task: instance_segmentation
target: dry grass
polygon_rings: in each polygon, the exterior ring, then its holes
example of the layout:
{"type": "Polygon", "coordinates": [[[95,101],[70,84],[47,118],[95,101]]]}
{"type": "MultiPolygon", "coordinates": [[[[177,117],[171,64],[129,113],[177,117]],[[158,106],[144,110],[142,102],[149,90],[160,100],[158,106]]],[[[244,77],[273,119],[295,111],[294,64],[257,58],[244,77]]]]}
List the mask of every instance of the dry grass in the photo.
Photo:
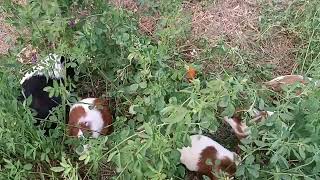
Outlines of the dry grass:
{"type": "Polygon", "coordinates": [[[139,27],[140,31],[148,35],[153,35],[153,33],[154,33],[156,29],[157,19],[155,17],[147,16],[143,16],[139,18],[139,27]]]}
{"type": "Polygon", "coordinates": [[[274,29],[273,31],[267,39],[261,42],[261,44],[260,49],[257,50],[257,54],[262,58],[258,61],[259,65],[271,65],[274,67],[273,71],[273,75],[275,76],[291,74],[293,73],[297,66],[295,54],[296,50],[295,45],[296,38],[293,34],[288,34],[279,30],[274,29]]]}
{"type": "MultiPolygon", "coordinates": [[[[294,51],[295,53],[294,43],[296,38],[292,34],[288,34],[281,32],[275,28],[270,28],[269,37],[263,37],[262,33],[259,26],[259,17],[261,17],[261,13],[262,5],[256,0],[218,0],[206,7],[202,7],[201,2],[192,3],[188,2],[185,3],[185,10],[192,12],[192,32],[191,41],[195,41],[201,38],[207,39],[214,48],[221,39],[230,48],[235,47],[240,51],[253,55],[258,58],[254,59],[253,66],[259,66],[271,65],[275,68],[273,72],[274,76],[286,74],[290,74],[296,67],[294,51]]],[[[233,57],[228,56],[203,62],[206,72],[220,72],[224,69],[233,69],[241,58],[238,54],[236,62],[233,57]]],[[[265,2],[280,10],[284,10],[290,3],[289,1],[284,1],[280,3],[272,4],[272,2],[268,0],[265,2]]]]}
{"type": "Polygon", "coordinates": [[[119,8],[123,8],[130,11],[135,12],[137,12],[139,7],[138,8],[138,4],[137,1],[133,0],[110,0],[109,3],[110,3],[116,7],[119,8]]]}
{"type": "Polygon", "coordinates": [[[9,16],[8,15],[2,12],[0,12],[0,54],[6,54],[10,48],[12,48],[16,41],[17,35],[18,35],[15,29],[15,28],[10,25],[6,23],[5,22],[5,18],[9,16]]]}
{"type": "Polygon", "coordinates": [[[138,0],[110,0],[109,3],[118,8],[122,8],[129,11],[136,13],[140,18],[139,19],[139,24],[138,24],[140,31],[144,34],[148,35],[153,36],[154,33],[156,29],[157,22],[159,18],[158,15],[154,16],[148,16],[144,15],[144,12],[148,10],[149,7],[145,6],[141,6],[137,1],[138,0]]]}
{"type": "Polygon", "coordinates": [[[27,0],[13,0],[11,1],[19,5],[26,5],[27,4],[27,0]]]}
{"type": "Polygon", "coordinates": [[[193,14],[192,21],[192,36],[195,38],[200,37],[204,37],[214,44],[221,39],[225,39],[229,42],[234,46],[238,45],[244,47],[248,46],[247,43],[251,41],[251,39],[255,38],[256,33],[258,30],[257,26],[258,22],[260,8],[257,2],[252,1],[236,0],[218,0],[213,4],[208,7],[204,8],[199,4],[189,4],[189,7],[193,14]]]}

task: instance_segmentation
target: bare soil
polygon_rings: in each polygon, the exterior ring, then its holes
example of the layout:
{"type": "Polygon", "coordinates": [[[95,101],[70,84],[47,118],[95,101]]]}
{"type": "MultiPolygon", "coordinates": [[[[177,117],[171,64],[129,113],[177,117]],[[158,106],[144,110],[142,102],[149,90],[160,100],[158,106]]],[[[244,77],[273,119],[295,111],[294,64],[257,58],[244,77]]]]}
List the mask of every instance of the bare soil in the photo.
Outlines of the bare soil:
{"type": "MultiPolygon", "coordinates": [[[[202,38],[207,39],[214,48],[221,41],[225,42],[229,48],[235,48],[242,52],[255,55],[256,59],[253,58],[254,66],[264,66],[268,65],[273,67],[273,75],[276,76],[280,75],[291,74],[297,66],[295,62],[295,49],[294,45],[297,38],[292,34],[286,33],[279,29],[275,28],[271,28],[266,32],[261,32],[259,25],[259,21],[261,14],[262,6],[267,3],[273,6],[272,2],[268,0],[263,3],[257,1],[259,0],[217,0],[208,6],[204,7],[202,6],[201,2],[185,2],[185,10],[192,12],[192,34],[191,41],[196,41],[202,38]]],[[[231,69],[235,67],[238,62],[229,57],[222,57],[217,60],[210,60],[210,59],[203,63],[205,68],[204,72],[216,72],[225,69],[231,69]]],[[[284,0],[285,1],[280,1],[273,7],[279,10],[284,10],[290,3],[290,1],[284,0]]]]}
{"type": "Polygon", "coordinates": [[[12,48],[16,41],[17,36],[17,32],[16,32],[14,27],[13,27],[4,21],[7,16],[8,15],[3,12],[0,12],[0,55],[2,54],[6,54],[10,48],[12,48]]]}

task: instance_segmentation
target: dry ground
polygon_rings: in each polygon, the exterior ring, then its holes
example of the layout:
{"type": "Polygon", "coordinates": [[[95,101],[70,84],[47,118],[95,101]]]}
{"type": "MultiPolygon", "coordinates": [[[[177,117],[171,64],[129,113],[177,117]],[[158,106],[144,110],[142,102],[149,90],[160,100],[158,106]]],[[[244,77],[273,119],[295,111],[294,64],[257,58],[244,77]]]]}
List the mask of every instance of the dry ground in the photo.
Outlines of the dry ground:
{"type": "MultiPolygon", "coordinates": [[[[228,69],[232,70],[239,63],[243,63],[241,52],[250,55],[250,61],[252,68],[272,66],[273,70],[272,74],[275,76],[289,74],[293,73],[297,65],[295,61],[295,53],[296,49],[295,44],[298,38],[282,29],[275,26],[270,28],[266,31],[261,30],[259,25],[262,13],[262,9],[264,5],[268,5],[273,8],[279,10],[285,10],[290,4],[291,0],[282,0],[274,3],[270,0],[259,1],[257,0],[207,0],[209,1],[186,0],[184,3],[184,10],[188,13],[192,13],[192,30],[190,38],[182,47],[181,51],[189,61],[196,61],[196,56],[201,54],[201,50],[194,43],[200,39],[205,39],[209,41],[212,47],[216,47],[221,40],[226,44],[228,48],[233,48],[239,55],[236,60],[231,56],[218,57],[218,59],[209,59],[203,62],[205,72],[220,72],[224,69],[228,69]],[[198,50],[196,55],[192,51],[193,49],[198,50]]],[[[139,26],[141,31],[152,36],[155,30],[158,17],[143,16],[142,13],[145,8],[140,6],[136,0],[112,0],[111,3],[117,7],[125,9],[140,14],[139,26]]]]}
{"type": "MultiPolygon", "coordinates": [[[[217,45],[219,41],[223,40],[223,42],[227,44],[228,47],[235,48],[241,52],[253,55],[253,59],[255,66],[262,66],[271,65],[274,67],[273,72],[274,76],[287,74],[291,74],[294,70],[296,66],[295,59],[295,41],[297,38],[293,35],[287,33],[280,28],[271,27],[267,32],[262,32],[259,26],[262,10],[264,3],[260,3],[256,0],[217,0],[212,4],[203,8],[200,2],[193,3],[191,2],[186,3],[186,9],[192,12],[192,42],[200,38],[205,38],[211,43],[213,47],[217,45]]],[[[224,57],[220,62],[224,68],[231,69],[235,66],[235,62],[231,61],[228,57],[224,57]]],[[[280,3],[273,8],[284,9],[288,6],[289,1],[279,1],[280,3]]],[[[217,67],[208,64],[205,66],[212,70],[218,69],[217,67]]],[[[270,7],[272,6],[270,1],[265,1],[270,7]]]]}
{"type": "Polygon", "coordinates": [[[13,47],[13,46],[15,42],[17,37],[17,33],[15,31],[14,27],[11,26],[6,23],[5,24],[5,19],[7,16],[5,13],[1,12],[0,13],[0,55],[2,54],[6,54],[11,47],[13,47]]]}
{"type": "MultiPolygon", "coordinates": [[[[212,3],[204,6],[202,1],[185,1],[185,10],[192,13],[192,32],[188,46],[192,47],[192,49],[198,49],[191,43],[201,38],[207,39],[214,48],[221,39],[230,47],[235,47],[240,50],[249,54],[254,54],[254,62],[255,66],[261,66],[272,65],[274,68],[273,75],[291,74],[296,67],[295,58],[295,41],[298,39],[293,35],[288,33],[279,28],[271,28],[269,33],[261,32],[259,25],[259,19],[261,16],[261,11],[262,5],[256,0],[217,0],[212,3]]],[[[6,14],[0,13],[0,54],[8,53],[8,49],[14,45],[17,35],[13,27],[4,22],[6,14]]],[[[217,65],[217,60],[203,62],[208,71],[221,71],[221,68],[231,69],[238,63],[233,61],[228,57],[223,57],[219,59],[219,65],[217,65]]],[[[144,33],[152,35],[156,29],[157,18],[149,16],[141,16],[139,22],[140,30],[144,33]]],[[[110,2],[117,7],[126,9],[133,12],[141,13],[144,8],[139,6],[136,0],[111,0],[110,2]]],[[[274,8],[283,9],[289,4],[289,0],[283,0],[274,8]]],[[[22,5],[26,1],[17,1],[22,5]]],[[[271,3],[270,1],[265,1],[271,3]]]]}

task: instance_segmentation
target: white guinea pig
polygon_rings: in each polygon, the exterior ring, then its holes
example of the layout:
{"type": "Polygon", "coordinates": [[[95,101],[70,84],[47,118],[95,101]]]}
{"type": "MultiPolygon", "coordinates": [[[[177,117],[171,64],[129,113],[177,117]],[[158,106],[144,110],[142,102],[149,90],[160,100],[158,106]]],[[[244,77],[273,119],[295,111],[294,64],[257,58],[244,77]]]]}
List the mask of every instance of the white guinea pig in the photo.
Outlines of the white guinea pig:
{"type": "Polygon", "coordinates": [[[190,135],[191,141],[191,147],[184,147],[181,149],[177,149],[180,151],[181,155],[180,159],[181,163],[185,165],[190,171],[194,171],[209,177],[213,180],[217,179],[216,174],[222,171],[226,173],[232,177],[236,171],[236,165],[235,161],[237,156],[237,154],[228,150],[218,143],[210,138],[202,135],[190,135]],[[221,162],[217,163],[217,160],[221,162]],[[208,163],[209,160],[212,163],[208,163]]]}

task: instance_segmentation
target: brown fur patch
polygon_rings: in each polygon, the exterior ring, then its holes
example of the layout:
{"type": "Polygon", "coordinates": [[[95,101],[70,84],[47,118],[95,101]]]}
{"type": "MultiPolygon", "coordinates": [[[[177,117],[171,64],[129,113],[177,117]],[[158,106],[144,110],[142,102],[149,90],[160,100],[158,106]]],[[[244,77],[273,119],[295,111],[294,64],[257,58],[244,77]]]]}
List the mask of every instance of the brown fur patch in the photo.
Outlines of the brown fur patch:
{"type": "Polygon", "coordinates": [[[236,135],[239,140],[240,140],[247,137],[247,135],[245,133],[244,129],[244,125],[241,119],[240,114],[239,114],[237,115],[236,115],[232,117],[233,121],[237,124],[236,129],[234,129],[236,135]]]}
{"type": "Polygon", "coordinates": [[[258,114],[253,117],[254,122],[259,123],[260,122],[269,116],[267,112],[268,111],[259,111],[258,114]]]}
{"type": "Polygon", "coordinates": [[[104,128],[101,132],[100,134],[103,135],[107,135],[111,134],[113,130],[112,121],[112,115],[109,109],[109,101],[105,99],[99,99],[97,98],[94,102],[94,104],[99,111],[101,112],[104,123],[104,128]]]}
{"type": "Polygon", "coordinates": [[[277,92],[281,91],[283,87],[283,86],[290,85],[297,83],[307,84],[305,83],[307,83],[301,76],[297,75],[285,75],[282,79],[278,80],[272,79],[274,80],[269,81],[264,83],[267,87],[277,92]]]}
{"type": "Polygon", "coordinates": [[[232,176],[235,173],[236,169],[236,164],[230,159],[226,157],[225,157],[221,159],[220,158],[221,162],[219,165],[215,165],[216,160],[218,160],[217,155],[217,149],[211,146],[206,148],[201,152],[201,157],[197,165],[198,165],[199,169],[199,173],[200,173],[209,177],[210,177],[211,180],[215,180],[218,178],[212,173],[212,169],[213,170],[218,173],[218,172],[223,171],[227,173],[232,176]],[[213,165],[213,166],[206,163],[210,159],[213,165]]]}
{"type": "Polygon", "coordinates": [[[73,108],[69,114],[69,123],[68,121],[69,135],[72,136],[77,136],[79,131],[79,127],[82,128],[89,128],[82,124],[78,124],[80,118],[86,116],[86,113],[84,108],[80,106],[73,108]]]}

